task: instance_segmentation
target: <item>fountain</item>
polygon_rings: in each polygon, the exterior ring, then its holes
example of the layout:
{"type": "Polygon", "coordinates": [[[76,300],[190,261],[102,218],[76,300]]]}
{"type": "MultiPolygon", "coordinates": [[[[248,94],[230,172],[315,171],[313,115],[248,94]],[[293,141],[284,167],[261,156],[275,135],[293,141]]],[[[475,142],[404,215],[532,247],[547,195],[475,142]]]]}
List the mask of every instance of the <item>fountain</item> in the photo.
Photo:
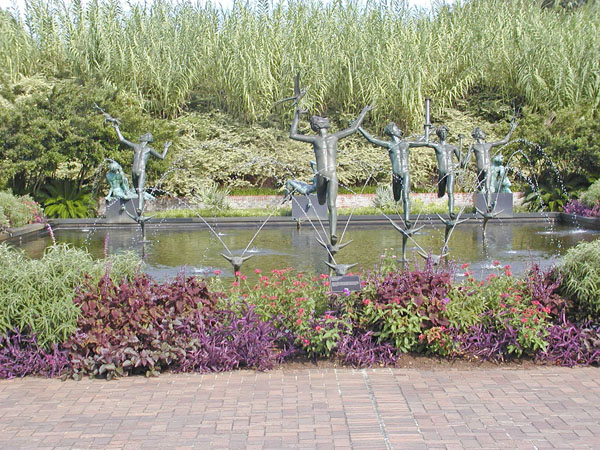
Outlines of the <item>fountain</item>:
{"type": "MultiPolygon", "coordinates": [[[[198,214],[199,222],[208,229],[208,237],[188,236],[189,231],[181,230],[172,236],[160,227],[161,222],[150,222],[151,216],[145,215],[146,203],[153,198],[146,191],[145,167],[150,154],[162,159],[166,156],[170,143],[166,143],[162,153],[158,153],[149,146],[153,139],[149,134],[142,135],[139,145],[127,141],[120,132],[120,121],[99,108],[107,123],[113,126],[120,141],[134,150],[132,189],[122,168],[115,161],[109,161],[107,179],[109,186],[108,205],[116,204],[116,215],[113,207],[107,209],[107,222],[120,216],[121,223],[135,221],[142,231],[142,253],[146,242],[147,223],[153,223],[153,229],[160,240],[154,239],[153,250],[169,261],[150,259],[155,266],[175,267],[201,261],[203,266],[218,266],[217,258],[225,258],[231,265],[235,277],[242,269],[242,265],[253,256],[261,255],[261,267],[279,268],[289,266],[290,259],[298,269],[316,271],[317,264],[322,264],[317,248],[324,248],[328,256],[325,263],[337,277],[347,276],[350,269],[358,264],[368,268],[376,263],[383,247],[402,247],[401,261],[408,262],[407,252],[411,246],[415,253],[438,263],[447,260],[451,235],[458,245],[452,251],[453,257],[471,262],[494,252],[496,257],[510,261],[511,251],[520,256],[527,251],[529,258],[543,253],[541,241],[559,238],[541,234],[542,230],[535,230],[537,242],[527,237],[525,246],[511,248],[503,237],[514,232],[493,228],[488,240],[485,235],[487,222],[496,218],[501,227],[502,215],[498,214],[498,196],[509,190],[510,183],[507,177],[509,170],[500,159],[491,156],[491,148],[507,143],[517,123],[513,121],[505,140],[486,143],[484,133],[473,131],[474,142],[465,156],[461,158],[462,136],[458,147],[447,142],[448,130],[443,126],[436,127],[438,142],[430,142],[429,135],[434,130],[430,117],[430,99],[425,102],[424,135],[405,139],[401,130],[392,122],[383,130],[390,140],[381,140],[373,136],[360,125],[370,107],[365,107],[348,129],[329,134],[329,120],[314,115],[310,120],[315,136],[297,133],[300,116],[307,112],[300,107],[300,102],[307,90],[301,88],[298,74],[294,83],[294,95],[280,102],[292,100],[296,108],[290,131],[290,138],[313,144],[316,161],[310,161],[314,177],[308,183],[291,177],[284,182],[284,200],[265,218],[252,221],[258,225],[254,232],[239,227],[234,234],[221,233],[218,227],[227,227],[231,220],[209,221],[198,214]],[[391,182],[394,201],[398,206],[398,223],[387,214],[383,214],[385,221],[376,218],[352,220],[352,212],[347,219],[342,233],[338,234],[337,194],[338,188],[336,159],[337,141],[358,130],[369,142],[388,150],[391,168],[391,182]],[[410,170],[408,157],[410,148],[428,147],[435,151],[439,173],[438,197],[448,194],[448,217],[438,216],[444,224],[442,236],[432,225],[432,216],[421,222],[410,216],[410,170]],[[477,195],[483,195],[485,205],[478,210],[484,221],[483,243],[472,233],[479,228],[473,225],[462,225],[469,217],[463,216],[464,210],[455,206],[454,181],[465,169],[473,152],[476,156],[478,171],[477,195]],[[328,225],[319,217],[310,217],[305,211],[301,212],[312,227],[307,230],[281,231],[290,219],[272,218],[284,202],[305,199],[310,204],[310,195],[316,192],[316,203],[327,206],[328,225]],[[338,254],[354,240],[352,262],[348,265],[335,260],[338,254]],[[251,247],[261,234],[261,245],[266,251],[251,247]],[[343,239],[352,221],[352,239],[343,239]],[[215,251],[210,243],[215,237],[221,249],[215,251]],[[439,254],[432,255],[426,248],[440,248],[439,254]],[[174,244],[185,238],[185,244],[174,244]],[[488,167],[479,160],[489,161],[488,167]],[[234,252],[229,248],[244,248],[234,252]],[[444,245],[435,244],[442,239],[444,245]],[[360,229],[368,223],[368,229],[360,229]],[[466,253],[467,248],[475,253],[466,253]],[[268,259],[275,261],[263,264],[268,259]]],[[[111,242],[106,244],[114,250],[124,246],[126,231],[111,231],[111,242]]],[[[208,274],[210,270],[202,269],[201,273],[208,274]]],[[[104,248],[103,235],[99,237],[104,248]]],[[[99,246],[93,241],[90,246],[99,246]]],[[[481,262],[484,270],[487,263],[481,262]]]]}

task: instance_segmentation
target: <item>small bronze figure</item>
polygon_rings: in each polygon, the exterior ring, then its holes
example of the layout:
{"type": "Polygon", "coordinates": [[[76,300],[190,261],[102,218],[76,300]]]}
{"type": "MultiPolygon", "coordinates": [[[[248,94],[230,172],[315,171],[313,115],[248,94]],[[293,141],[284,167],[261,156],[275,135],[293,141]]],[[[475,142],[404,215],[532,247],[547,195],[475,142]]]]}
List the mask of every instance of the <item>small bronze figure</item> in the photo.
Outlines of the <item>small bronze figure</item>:
{"type": "Polygon", "coordinates": [[[284,193],[284,201],[291,197],[292,194],[296,192],[302,195],[307,195],[312,193],[317,190],[317,169],[316,162],[310,160],[311,167],[313,171],[314,175],[313,179],[311,184],[297,180],[287,180],[284,193]]]}
{"type": "Polygon", "coordinates": [[[313,115],[310,119],[311,128],[318,134],[310,136],[297,133],[300,115],[308,112],[297,108],[290,129],[290,138],[296,140],[313,144],[317,168],[317,196],[320,205],[327,203],[329,215],[329,228],[331,245],[335,245],[339,241],[336,233],[337,223],[337,209],[336,202],[338,190],[337,165],[337,140],[347,137],[356,131],[367,113],[373,108],[367,105],[349,128],[332,134],[328,132],[330,125],[329,119],[313,115]]]}
{"type": "Polygon", "coordinates": [[[490,176],[490,191],[493,193],[510,193],[512,192],[510,188],[511,184],[506,175],[506,168],[503,164],[503,155],[496,155],[492,160],[492,164],[490,176]]]}
{"type": "Polygon", "coordinates": [[[136,194],[134,190],[130,189],[128,181],[121,166],[116,161],[112,161],[108,166],[109,170],[106,175],[106,178],[109,185],[109,191],[106,197],[106,200],[121,199],[128,200],[136,197],[136,194]]]}

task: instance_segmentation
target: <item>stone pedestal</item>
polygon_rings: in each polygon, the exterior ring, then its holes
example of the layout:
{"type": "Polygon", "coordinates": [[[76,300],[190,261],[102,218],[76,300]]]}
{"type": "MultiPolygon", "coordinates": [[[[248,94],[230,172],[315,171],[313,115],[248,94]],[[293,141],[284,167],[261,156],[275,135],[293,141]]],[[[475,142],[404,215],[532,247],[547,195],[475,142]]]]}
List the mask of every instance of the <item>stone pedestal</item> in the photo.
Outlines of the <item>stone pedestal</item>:
{"type": "MultiPolygon", "coordinates": [[[[495,207],[492,212],[499,212],[498,218],[507,217],[513,217],[513,193],[495,193],[491,195],[492,201],[496,201],[495,207]]],[[[474,193],[473,196],[473,205],[482,212],[486,212],[487,208],[484,193],[474,193]]]]}
{"type": "Polygon", "coordinates": [[[292,217],[298,221],[318,219],[327,219],[328,215],[327,204],[319,205],[316,194],[310,194],[308,197],[304,195],[296,195],[292,197],[292,217]]]}
{"type": "Polygon", "coordinates": [[[125,223],[129,224],[135,222],[125,211],[129,212],[132,216],[136,216],[136,208],[138,204],[138,198],[137,197],[128,200],[120,199],[105,200],[106,204],[106,210],[105,214],[107,223],[125,223]]]}

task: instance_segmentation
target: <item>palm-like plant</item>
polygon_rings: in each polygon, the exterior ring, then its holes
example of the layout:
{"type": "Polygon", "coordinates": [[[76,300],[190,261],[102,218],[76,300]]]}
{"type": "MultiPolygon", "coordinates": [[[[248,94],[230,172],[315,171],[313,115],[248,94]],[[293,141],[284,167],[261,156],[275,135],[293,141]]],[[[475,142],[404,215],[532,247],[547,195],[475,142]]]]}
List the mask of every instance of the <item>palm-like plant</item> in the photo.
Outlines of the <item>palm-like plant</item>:
{"type": "Polygon", "coordinates": [[[44,211],[47,217],[52,218],[83,218],[90,217],[92,212],[92,201],[89,189],[80,187],[77,182],[69,179],[58,179],[44,185],[40,193],[40,200],[44,207],[44,211]]]}

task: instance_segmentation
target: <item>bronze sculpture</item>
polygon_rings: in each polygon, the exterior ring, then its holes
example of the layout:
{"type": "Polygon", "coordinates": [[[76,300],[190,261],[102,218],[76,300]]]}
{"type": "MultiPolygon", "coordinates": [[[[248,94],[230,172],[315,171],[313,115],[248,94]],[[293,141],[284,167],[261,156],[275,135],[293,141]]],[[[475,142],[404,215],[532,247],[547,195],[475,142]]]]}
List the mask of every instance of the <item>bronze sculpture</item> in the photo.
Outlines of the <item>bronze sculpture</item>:
{"type": "Polygon", "coordinates": [[[296,192],[302,195],[307,195],[312,193],[317,190],[317,166],[315,161],[310,161],[311,167],[313,171],[314,175],[311,184],[297,180],[287,180],[286,183],[284,193],[284,201],[291,197],[294,192],[296,192]]]}
{"type": "Polygon", "coordinates": [[[128,181],[121,166],[116,161],[112,161],[108,166],[109,170],[106,175],[106,178],[109,185],[109,191],[106,196],[106,200],[121,199],[128,200],[136,197],[136,194],[134,190],[130,189],[128,181]]]}
{"type": "Polygon", "coordinates": [[[478,186],[478,190],[487,194],[491,193],[491,176],[490,172],[492,167],[492,162],[491,151],[493,147],[505,145],[509,142],[510,138],[518,123],[515,119],[510,123],[510,129],[504,139],[496,142],[485,142],[486,134],[477,126],[471,134],[475,141],[470,147],[462,163],[461,166],[465,168],[474,152],[477,166],[478,186]]]}
{"type": "Polygon", "coordinates": [[[403,133],[395,123],[392,122],[385,126],[384,133],[392,139],[389,141],[380,140],[374,137],[361,127],[358,128],[362,135],[371,143],[388,149],[390,159],[392,167],[392,187],[394,200],[397,202],[402,198],[404,212],[403,219],[407,228],[411,228],[411,224],[409,220],[410,212],[410,191],[409,148],[425,146],[425,142],[402,140],[403,133]]]}
{"type": "Polygon", "coordinates": [[[329,231],[331,244],[335,245],[338,240],[336,232],[337,224],[337,209],[336,202],[338,190],[337,165],[337,142],[355,132],[363,120],[367,112],[371,110],[372,106],[365,106],[356,120],[347,129],[329,134],[330,123],[329,119],[313,115],[310,119],[311,129],[317,133],[316,135],[305,135],[297,133],[300,115],[308,112],[297,107],[290,129],[290,138],[296,140],[312,144],[315,154],[317,170],[317,186],[316,191],[319,204],[323,205],[327,202],[329,221],[329,231]]]}
{"type": "Polygon", "coordinates": [[[454,220],[456,216],[454,213],[454,183],[456,167],[453,161],[453,155],[455,155],[458,161],[462,161],[459,148],[446,142],[449,130],[445,125],[436,128],[436,133],[439,139],[438,143],[433,143],[427,142],[422,145],[434,149],[436,156],[438,168],[438,198],[441,198],[447,191],[448,195],[448,206],[450,219],[454,220]]]}
{"type": "Polygon", "coordinates": [[[506,175],[506,168],[503,164],[503,155],[496,155],[492,160],[492,166],[490,172],[490,191],[493,193],[509,193],[513,192],[510,189],[511,184],[506,175]]]}
{"type": "Polygon", "coordinates": [[[140,137],[140,143],[138,144],[131,142],[124,138],[120,130],[118,121],[114,120],[112,124],[116,132],[120,142],[130,147],[134,150],[134,158],[132,168],[132,179],[134,187],[138,196],[138,203],[137,214],[141,216],[144,210],[145,176],[146,165],[149,157],[151,155],[164,160],[172,141],[165,142],[162,155],[155,151],[149,144],[153,142],[153,137],[151,133],[146,133],[140,137]]]}

